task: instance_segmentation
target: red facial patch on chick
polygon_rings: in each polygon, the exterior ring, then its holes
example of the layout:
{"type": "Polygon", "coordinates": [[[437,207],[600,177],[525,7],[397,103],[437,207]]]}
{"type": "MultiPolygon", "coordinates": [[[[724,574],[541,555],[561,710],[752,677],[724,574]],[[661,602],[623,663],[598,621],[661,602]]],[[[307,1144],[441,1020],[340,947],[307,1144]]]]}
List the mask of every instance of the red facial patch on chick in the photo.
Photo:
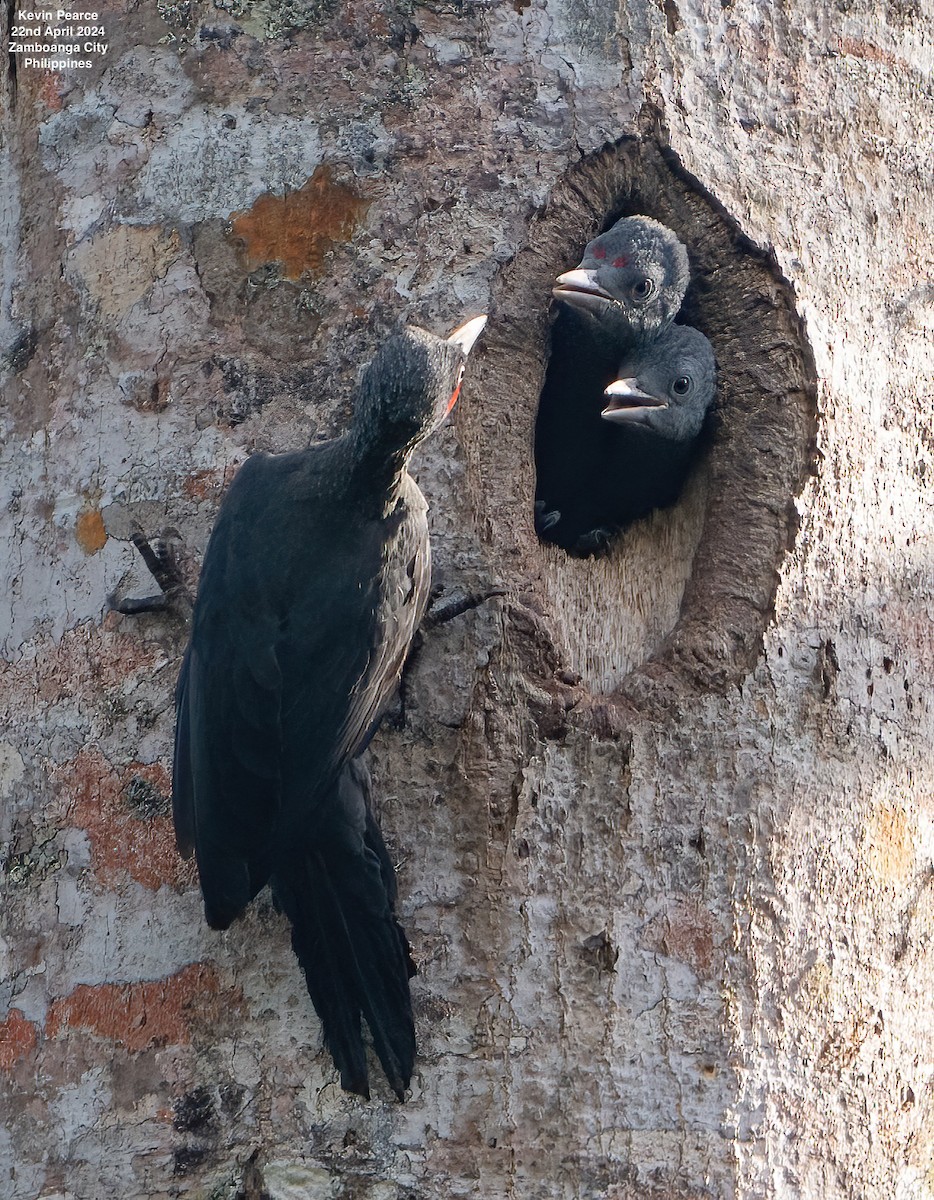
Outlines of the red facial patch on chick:
{"type": "Polygon", "coordinates": [[[601,246],[597,246],[593,251],[593,257],[599,260],[606,259],[606,249],[601,246]]]}
{"type": "Polygon", "coordinates": [[[628,265],[629,261],[627,256],[621,255],[613,260],[612,265],[615,268],[622,268],[628,265]]]}

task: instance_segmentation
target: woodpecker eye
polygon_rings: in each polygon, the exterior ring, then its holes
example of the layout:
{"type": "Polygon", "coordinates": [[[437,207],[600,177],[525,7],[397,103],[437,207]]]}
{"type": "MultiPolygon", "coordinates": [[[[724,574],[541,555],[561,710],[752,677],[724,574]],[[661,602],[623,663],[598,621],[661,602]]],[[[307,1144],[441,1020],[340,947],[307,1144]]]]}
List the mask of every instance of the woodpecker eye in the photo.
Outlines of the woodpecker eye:
{"type": "Polygon", "coordinates": [[[462,382],[465,372],[466,364],[462,364],[459,368],[454,387],[446,408],[446,413],[450,413],[457,401],[458,400],[462,382]]]}
{"type": "Polygon", "coordinates": [[[645,302],[655,293],[655,284],[650,278],[643,278],[633,284],[630,290],[631,297],[638,302],[645,302]]]}
{"type": "Polygon", "coordinates": [[[691,386],[691,378],[685,375],[681,375],[674,380],[671,387],[672,392],[676,395],[683,396],[687,394],[691,386]]]}

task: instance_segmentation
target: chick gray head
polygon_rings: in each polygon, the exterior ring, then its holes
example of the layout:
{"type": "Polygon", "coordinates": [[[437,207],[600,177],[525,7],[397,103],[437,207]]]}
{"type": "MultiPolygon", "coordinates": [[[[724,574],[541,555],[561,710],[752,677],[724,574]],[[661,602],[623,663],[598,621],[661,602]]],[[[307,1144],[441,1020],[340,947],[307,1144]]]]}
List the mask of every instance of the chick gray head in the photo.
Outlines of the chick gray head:
{"type": "Polygon", "coordinates": [[[698,436],[715,395],[716,379],[716,362],[711,344],[701,332],[690,326],[672,325],[653,342],[638,348],[621,363],[618,378],[605,389],[607,404],[600,415],[606,421],[639,429],[675,441],[690,441],[698,436]]]}
{"type": "Polygon", "coordinates": [[[686,249],[674,233],[661,223],[644,215],[620,219],[611,228],[588,243],[579,267],[560,275],[553,290],[556,298],[599,324],[620,338],[641,341],[653,338],[670,323],[680,308],[689,279],[689,265],[686,249]]]}

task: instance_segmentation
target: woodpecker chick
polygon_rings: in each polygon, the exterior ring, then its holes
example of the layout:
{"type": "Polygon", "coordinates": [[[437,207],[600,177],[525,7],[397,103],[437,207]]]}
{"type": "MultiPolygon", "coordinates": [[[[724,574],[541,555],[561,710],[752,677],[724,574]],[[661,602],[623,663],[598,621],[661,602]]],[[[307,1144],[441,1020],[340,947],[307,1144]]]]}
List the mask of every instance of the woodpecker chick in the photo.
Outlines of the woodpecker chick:
{"type": "Polygon", "coordinates": [[[681,306],[689,279],[689,264],[685,247],[669,228],[645,215],[620,219],[607,231],[588,242],[579,267],[558,276],[552,295],[583,318],[591,328],[591,336],[614,341],[617,353],[622,354],[632,344],[650,340],[671,323],[681,306]]]}
{"type": "Polygon", "coordinates": [[[597,396],[586,397],[576,412],[567,414],[549,460],[549,491],[540,495],[535,519],[540,536],[581,557],[605,552],[616,530],[677,499],[696,451],[697,442],[715,395],[715,357],[707,337],[690,326],[672,325],[654,341],[632,350],[619,366],[618,377],[597,396]]]}

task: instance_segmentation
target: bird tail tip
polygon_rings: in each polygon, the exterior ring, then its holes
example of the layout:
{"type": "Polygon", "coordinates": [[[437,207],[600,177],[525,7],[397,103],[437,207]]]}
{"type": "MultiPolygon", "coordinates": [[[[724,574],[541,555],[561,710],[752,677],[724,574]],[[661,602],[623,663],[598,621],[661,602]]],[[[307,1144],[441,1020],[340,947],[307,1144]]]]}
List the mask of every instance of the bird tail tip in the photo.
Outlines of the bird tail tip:
{"type": "Polygon", "coordinates": [[[367,851],[350,863],[343,863],[332,854],[312,853],[273,876],[273,892],[292,925],[292,945],[304,973],[309,993],[323,1027],[325,1044],[339,1072],[342,1089],[368,1099],[370,1094],[361,1019],[368,1025],[375,1050],[394,1095],[403,1102],[414,1069],[415,1039],[408,980],[413,969],[406,940],[394,916],[376,856],[367,851]]]}

